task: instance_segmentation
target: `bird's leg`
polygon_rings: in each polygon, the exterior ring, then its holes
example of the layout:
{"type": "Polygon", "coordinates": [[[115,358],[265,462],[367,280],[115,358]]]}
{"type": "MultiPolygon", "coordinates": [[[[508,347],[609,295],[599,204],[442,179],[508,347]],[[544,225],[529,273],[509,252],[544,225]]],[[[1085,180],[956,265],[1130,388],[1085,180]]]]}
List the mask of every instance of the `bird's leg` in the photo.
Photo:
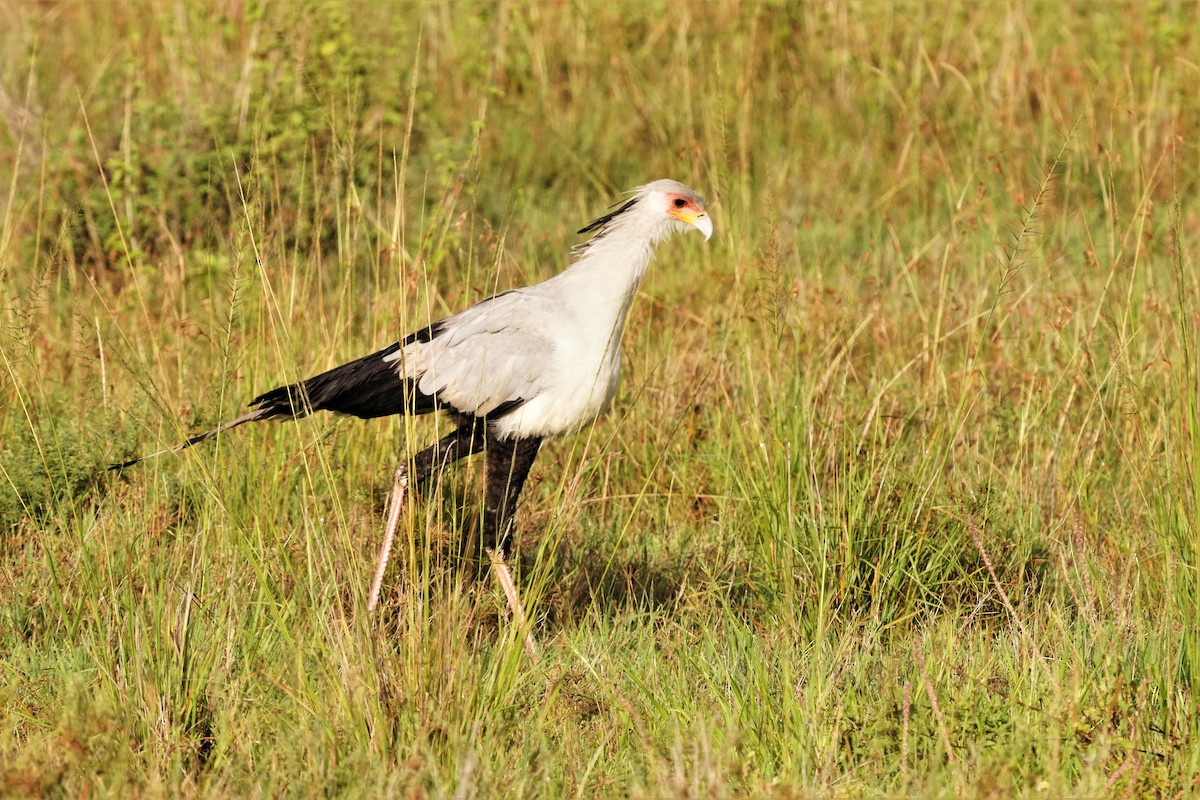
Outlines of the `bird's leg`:
{"type": "Polygon", "coordinates": [[[507,599],[517,627],[525,630],[524,642],[528,651],[533,652],[537,649],[532,634],[527,627],[526,620],[504,552],[511,537],[518,499],[541,443],[541,438],[520,439],[511,441],[488,435],[485,497],[483,517],[482,543],[491,560],[494,571],[507,599]]]}
{"type": "Polygon", "coordinates": [[[389,558],[400,513],[402,508],[409,484],[406,467],[403,465],[397,468],[393,489],[390,498],[388,515],[384,538],[380,550],[373,580],[368,597],[368,613],[373,612],[378,602],[383,578],[389,558]]]}
{"type": "Polygon", "coordinates": [[[511,539],[518,499],[541,444],[541,438],[518,439],[509,441],[488,435],[486,444],[487,450],[486,481],[482,540],[485,548],[494,549],[502,553],[506,550],[511,539]]]}
{"type": "Polygon", "coordinates": [[[386,529],[378,558],[373,582],[368,596],[368,612],[373,612],[377,604],[383,577],[389,558],[400,513],[410,485],[416,487],[421,486],[455,461],[480,451],[484,445],[482,426],[471,423],[467,423],[413,457],[411,476],[407,465],[403,464],[397,469],[390,499],[386,529]]]}

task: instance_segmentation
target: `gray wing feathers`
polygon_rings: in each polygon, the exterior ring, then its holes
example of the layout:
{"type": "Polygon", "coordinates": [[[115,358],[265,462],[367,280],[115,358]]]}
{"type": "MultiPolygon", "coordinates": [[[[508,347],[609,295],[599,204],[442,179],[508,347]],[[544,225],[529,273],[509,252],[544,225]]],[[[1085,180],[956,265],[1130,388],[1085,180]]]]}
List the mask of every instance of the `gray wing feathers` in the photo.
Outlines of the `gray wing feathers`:
{"type": "Polygon", "coordinates": [[[510,292],[492,299],[444,320],[437,336],[425,342],[413,342],[391,357],[404,377],[417,380],[417,390],[464,413],[483,417],[503,404],[518,400],[531,400],[542,391],[548,374],[553,368],[554,342],[545,332],[554,328],[554,313],[551,305],[539,297],[520,292],[510,292]]]}

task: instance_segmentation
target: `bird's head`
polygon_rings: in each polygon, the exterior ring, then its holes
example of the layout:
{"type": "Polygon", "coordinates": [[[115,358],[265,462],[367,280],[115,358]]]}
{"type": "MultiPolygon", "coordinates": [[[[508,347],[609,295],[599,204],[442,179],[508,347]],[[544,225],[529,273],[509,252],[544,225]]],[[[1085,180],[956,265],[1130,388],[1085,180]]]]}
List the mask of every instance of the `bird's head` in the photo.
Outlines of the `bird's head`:
{"type": "Polygon", "coordinates": [[[712,236],[713,228],[703,197],[687,186],[674,180],[660,179],[635,189],[632,197],[579,231],[579,233],[594,233],[593,238],[572,248],[573,252],[580,256],[591,251],[593,245],[614,230],[619,229],[628,234],[647,237],[651,244],[675,232],[696,228],[708,239],[712,236]]]}
{"type": "Polygon", "coordinates": [[[686,230],[691,226],[702,233],[706,240],[710,239],[713,232],[712,222],[708,214],[704,198],[688,186],[673,180],[661,179],[640,187],[635,198],[640,203],[644,203],[646,211],[660,214],[672,223],[671,227],[676,230],[686,230]]]}

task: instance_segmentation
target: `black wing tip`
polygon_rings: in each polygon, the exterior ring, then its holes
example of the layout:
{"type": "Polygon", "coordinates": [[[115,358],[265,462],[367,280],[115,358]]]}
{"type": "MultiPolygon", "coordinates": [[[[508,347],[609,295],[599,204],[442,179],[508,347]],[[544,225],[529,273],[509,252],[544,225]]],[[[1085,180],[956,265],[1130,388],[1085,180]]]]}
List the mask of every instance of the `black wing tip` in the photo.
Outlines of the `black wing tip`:
{"type": "Polygon", "coordinates": [[[389,346],[375,355],[385,357],[394,353],[402,347],[411,344],[428,342],[437,337],[443,330],[445,326],[445,319],[434,322],[406,336],[402,341],[389,346]]]}
{"type": "Polygon", "coordinates": [[[483,417],[486,421],[494,421],[515,411],[520,408],[527,402],[527,398],[515,398],[502,403],[483,417]]]}

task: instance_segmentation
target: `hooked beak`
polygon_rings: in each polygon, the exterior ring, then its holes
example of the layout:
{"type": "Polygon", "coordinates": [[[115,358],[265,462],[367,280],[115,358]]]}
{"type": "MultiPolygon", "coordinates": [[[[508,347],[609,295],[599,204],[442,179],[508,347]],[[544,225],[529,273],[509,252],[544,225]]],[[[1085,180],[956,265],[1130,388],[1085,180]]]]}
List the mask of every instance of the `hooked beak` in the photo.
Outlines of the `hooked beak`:
{"type": "Polygon", "coordinates": [[[697,213],[689,211],[677,212],[672,210],[670,215],[677,219],[693,226],[702,233],[707,241],[711,238],[713,231],[713,226],[710,217],[705,213],[697,213]]]}

